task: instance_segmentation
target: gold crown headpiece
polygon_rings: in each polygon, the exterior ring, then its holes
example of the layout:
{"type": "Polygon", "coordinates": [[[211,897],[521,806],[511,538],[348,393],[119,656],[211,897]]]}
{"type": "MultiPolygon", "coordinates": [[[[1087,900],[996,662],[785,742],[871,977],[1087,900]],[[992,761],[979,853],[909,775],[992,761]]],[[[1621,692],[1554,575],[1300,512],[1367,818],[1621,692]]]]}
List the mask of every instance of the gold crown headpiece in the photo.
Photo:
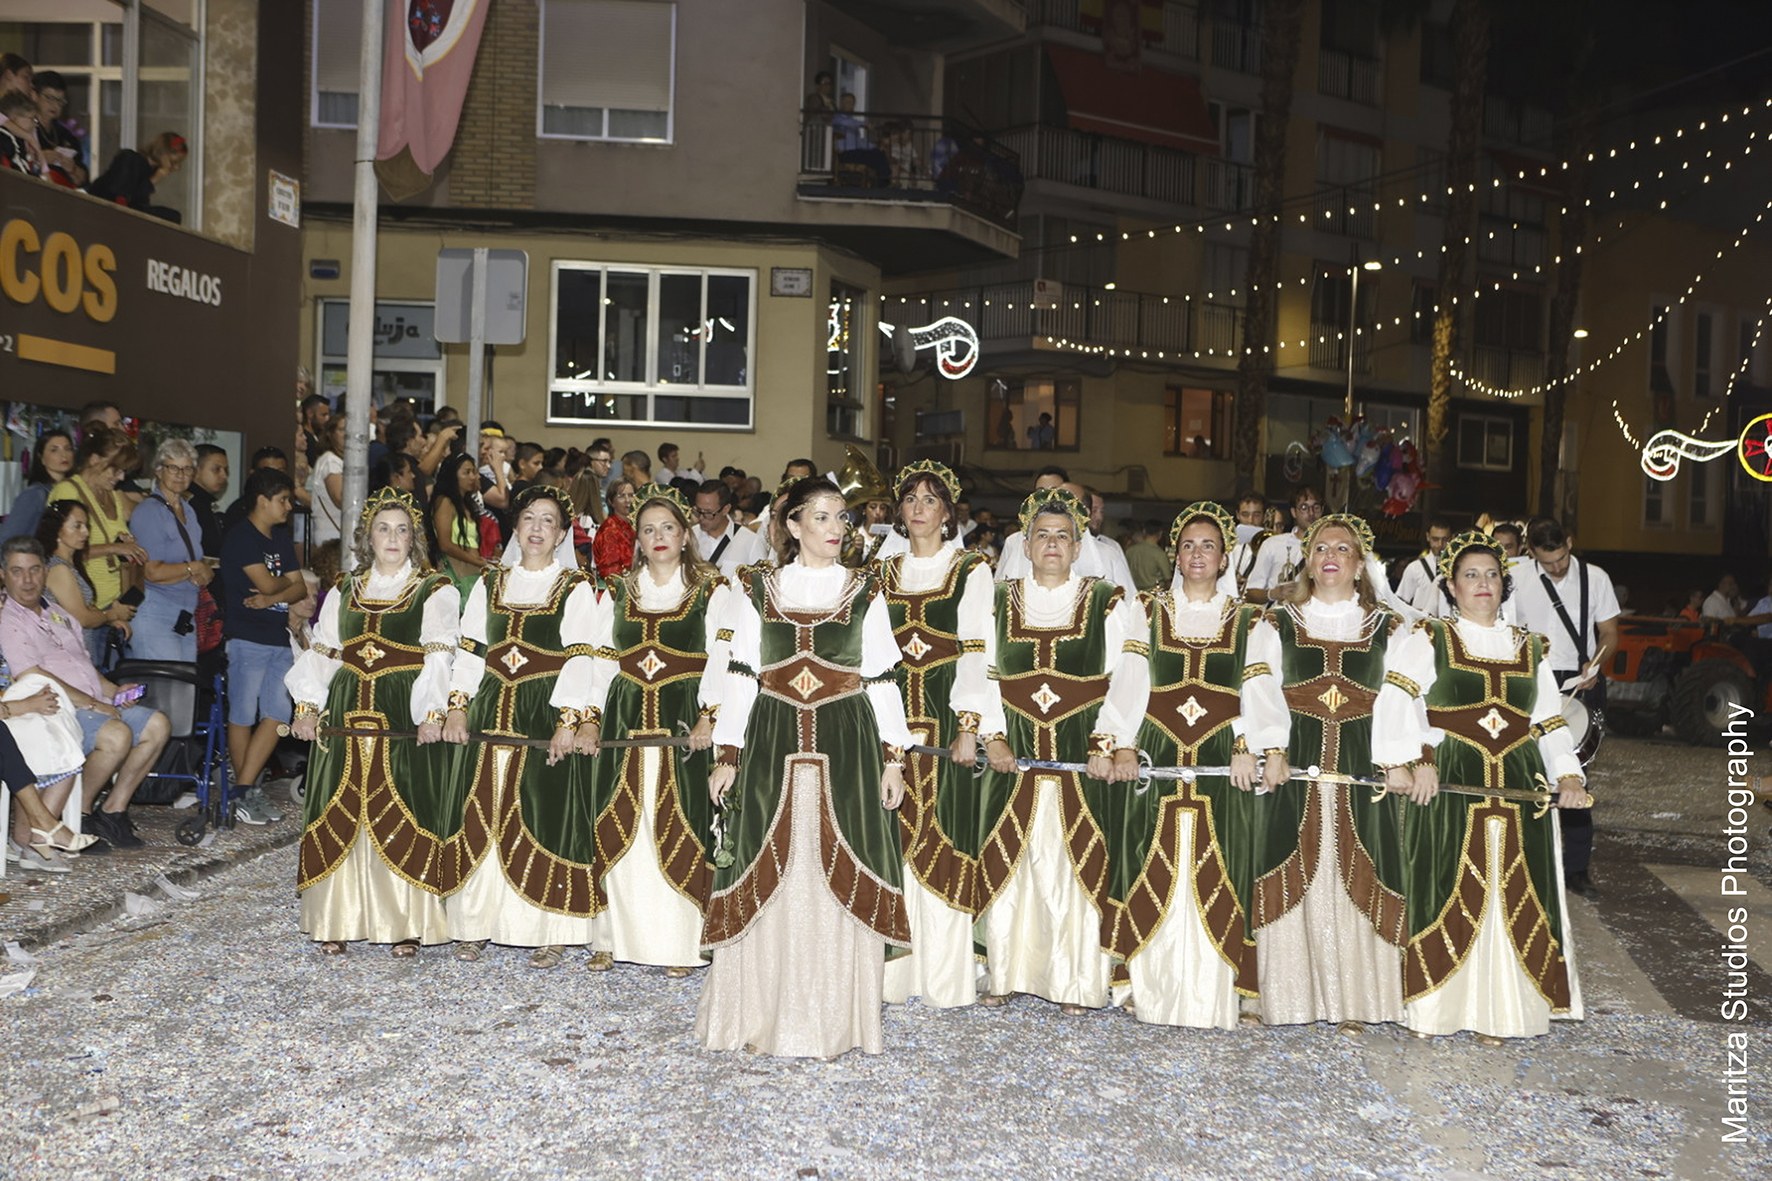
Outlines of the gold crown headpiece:
{"type": "Polygon", "coordinates": [[[1439,559],[1438,568],[1440,575],[1450,583],[1453,569],[1458,556],[1465,550],[1474,547],[1489,551],[1496,557],[1504,572],[1507,570],[1508,560],[1499,543],[1487,534],[1477,530],[1468,530],[1459,534],[1447,543],[1439,559]]]}
{"type": "Polygon", "coordinates": [[[384,510],[398,508],[408,513],[416,527],[423,523],[423,515],[414,497],[411,493],[389,487],[383,487],[371,494],[366,500],[360,515],[360,523],[366,527],[376,514],[384,510]]]}
{"type": "Polygon", "coordinates": [[[1197,519],[1205,519],[1220,530],[1223,552],[1228,554],[1234,546],[1236,521],[1233,515],[1214,501],[1200,501],[1188,505],[1176,517],[1169,532],[1168,547],[1172,553],[1176,549],[1182,532],[1186,525],[1197,519]]]}
{"type": "Polygon", "coordinates": [[[1031,523],[1036,516],[1051,513],[1066,515],[1073,521],[1079,538],[1087,531],[1089,515],[1087,508],[1075,494],[1063,488],[1052,488],[1037,491],[1025,499],[1020,509],[1018,518],[1023,534],[1031,533],[1031,523]]]}
{"type": "Polygon", "coordinates": [[[907,485],[916,478],[926,476],[939,481],[946,489],[952,502],[961,499],[962,493],[958,479],[950,468],[938,462],[930,460],[921,460],[904,466],[896,473],[892,484],[901,501],[907,485]]]}
{"type": "Polygon", "coordinates": [[[651,501],[664,501],[675,507],[686,521],[694,521],[694,515],[688,502],[681,492],[672,486],[655,483],[649,483],[636,490],[632,511],[633,518],[637,523],[640,512],[651,501]]]}
{"type": "Polygon", "coordinates": [[[565,517],[563,525],[570,529],[577,516],[574,504],[567,492],[553,485],[545,484],[533,484],[518,493],[511,501],[509,512],[513,524],[530,503],[537,499],[548,499],[556,501],[562,507],[565,517]]]}
{"type": "Polygon", "coordinates": [[[1374,554],[1376,541],[1374,533],[1369,524],[1364,518],[1350,513],[1335,513],[1322,516],[1309,527],[1303,539],[1303,548],[1308,554],[1321,530],[1327,527],[1340,527],[1353,534],[1365,555],[1374,554]]]}

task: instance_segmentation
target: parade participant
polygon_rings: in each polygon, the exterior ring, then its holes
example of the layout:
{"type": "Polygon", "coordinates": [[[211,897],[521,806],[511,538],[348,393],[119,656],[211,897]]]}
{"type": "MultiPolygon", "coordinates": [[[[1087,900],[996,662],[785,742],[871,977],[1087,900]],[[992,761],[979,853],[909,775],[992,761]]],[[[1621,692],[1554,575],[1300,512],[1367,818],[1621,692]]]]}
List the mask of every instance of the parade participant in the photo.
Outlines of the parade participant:
{"type": "Polygon", "coordinates": [[[1563,883],[1557,874],[1556,821],[1533,803],[1442,791],[1441,783],[1491,790],[1540,788],[1548,775],[1560,805],[1585,808],[1590,802],[1562,715],[1545,637],[1508,626],[1498,618],[1501,603],[1513,590],[1498,547],[1480,532],[1467,532],[1451,540],[1441,558],[1441,572],[1458,613],[1454,620],[1427,619],[1389,646],[1385,679],[1374,706],[1372,757],[1393,790],[1410,796],[1400,834],[1409,928],[1404,958],[1404,1016],[1410,1032],[1423,1037],[1472,1030],[1489,1045],[1503,1038],[1545,1034],[1552,1015],[1582,1015],[1572,964],[1563,883]]]}
{"type": "MultiPolygon", "coordinates": [[[[1518,572],[1516,612],[1519,624],[1548,640],[1548,662],[1561,693],[1576,697],[1587,708],[1593,725],[1602,725],[1608,682],[1602,668],[1619,649],[1621,604],[1608,572],[1573,555],[1571,538],[1557,521],[1541,518],[1528,529],[1527,546],[1534,565],[1522,565],[1518,572]]],[[[1594,889],[1589,873],[1595,830],[1590,809],[1579,808],[1560,814],[1566,887],[1584,896],[1594,889]]]]}
{"type": "MultiPolygon", "coordinates": [[[[1402,1021],[1401,951],[1406,935],[1403,869],[1399,854],[1401,803],[1393,796],[1374,803],[1368,788],[1293,780],[1277,790],[1257,853],[1257,874],[1252,899],[1262,1020],[1272,1025],[1335,1021],[1351,1036],[1368,1023],[1402,1021]]],[[[1287,600],[1271,608],[1250,639],[1250,661],[1276,670],[1290,717],[1288,760],[1292,768],[1317,766],[1328,772],[1365,777],[1370,771],[1373,702],[1383,682],[1387,645],[1400,620],[1380,605],[1366,562],[1374,541],[1369,525],[1357,516],[1334,514],[1320,518],[1304,538],[1304,566],[1287,600]]]]}
{"type": "Polygon", "coordinates": [[[1434,614],[1437,602],[1444,600],[1438,588],[1438,560],[1446,544],[1457,531],[1456,523],[1447,516],[1435,516],[1431,521],[1425,535],[1426,548],[1404,567],[1395,588],[1398,597],[1421,613],[1434,614]]]}
{"type": "Polygon", "coordinates": [[[1244,587],[1244,594],[1248,601],[1262,603],[1281,598],[1301,567],[1303,559],[1302,540],[1306,531],[1323,514],[1324,504],[1320,493],[1311,486],[1299,486],[1291,495],[1292,529],[1276,533],[1261,545],[1244,587]]]}
{"type": "Polygon", "coordinates": [[[977,788],[972,776],[982,715],[991,715],[993,733],[1002,733],[1001,709],[988,679],[984,652],[993,598],[990,568],[978,554],[954,548],[954,504],[960,485],[951,470],[937,462],[921,461],[902,468],[893,481],[899,501],[895,535],[908,539],[908,551],[883,560],[879,574],[902,657],[898,677],[910,729],[919,744],[951,748],[952,760],[913,754],[906,759],[906,796],[899,813],[904,842],[905,900],[910,922],[912,954],[891,961],[886,968],[886,999],[896,1004],[918,995],[926,1005],[945,1008],[974,1002],[977,972],[973,942],[979,825],[977,788]]]}
{"type": "Polygon", "coordinates": [[[466,963],[481,960],[488,942],[534,948],[528,964],[540,970],[560,966],[566,945],[590,946],[599,905],[593,868],[592,799],[587,765],[572,753],[588,753],[596,739],[594,714],[587,720],[593,692],[593,636],[596,592],[592,579],[578,569],[571,543],[572,503],[551,486],[537,484],[512,502],[514,533],[500,565],[487,570],[470,590],[462,616],[460,650],[454,658],[443,738],[464,747],[471,732],[517,738],[548,738],[547,749],[478,741],[460,752],[449,781],[454,788],[441,879],[456,957],[466,963]]]}
{"type": "MultiPolygon", "coordinates": [[[[1261,494],[1251,491],[1243,494],[1237,502],[1236,517],[1236,540],[1230,556],[1229,572],[1235,580],[1235,593],[1241,595],[1252,571],[1261,546],[1274,534],[1262,525],[1267,503],[1261,494]]],[[[1230,588],[1220,587],[1228,592],[1230,588]]]]}
{"type": "Polygon", "coordinates": [[[1198,502],[1183,509],[1169,532],[1176,567],[1171,587],[1139,596],[1148,627],[1135,638],[1138,676],[1127,676],[1129,717],[1143,719],[1137,742],[1157,766],[1230,765],[1230,777],[1208,776],[1195,781],[1153,780],[1143,792],[1122,788],[1113,795],[1109,863],[1113,904],[1102,925],[1103,943],[1126,969],[1129,1006],[1141,1022],[1232,1029],[1239,1021],[1240,995],[1254,995],[1257,983],[1250,905],[1253,859],[1269,803],[1251,794],[1258,783],[1269,791],[1284,779],[1287,718],[1274,675],[1277,665],[1245,656],[1259,608],[1240,604],[1218,587],[1234,538],[1234,519],[1214,502],[1198,502]]]}
{"type": "Polygon", "coordinates": [[[1135,775],[1133,749],[1142,713],[1126,684],[1143,684],[1142,631],[1137,609],[1111,581],[1076,575],[1073,569],[1087,525],[1087,510],[1076,496],[1061,488],[1033,494],[1021,507],[1020,519],[1033,569],[1029,576],[994,587],[994,628],[987,638],[987,662],[999,687],[1006,723],[1007,752],[991,743],[991,771],[982,780],[979,907],[987,960],[987,1006],[1001,1006],[1020,991],[1060,1004],[1066,1014],[1076,1014],[1108,1004],[1111,964],[1102,944],[1102,916],[1109,907],[1109,866],[1116,847],[1105,834],[1114,784],[1135,775]],[[1087,764],[1088,773],[1016,768],[1013,757],[1087,764]]]}
{"type": "Polygon", "coordinates": [[[906,947],[910,933],[901,887],[902,848],[895,810],[904,795],[902,749],[910,740],[892,671],[900,656],[876,573],[842,567],[837,560],[844,530],[842,495],[832,481],[809,477],[792,485],[778,511],[785,537],[776,567],[743,570],[743,594],[731,599],[731,671],[714,736],[720,753],[708,787],[715,801],[724,801],[723,832],[703,942],[713,959],[698,1009],[696,1032],[705,1047],[801,1057],[832,1057],[857,1047],[870,1054],[882,1051],[881,1012],[885,959],[889,949],[906,947]]]}
{"type": "Polygon", "coordinates": [[[599,886],[606,908],[597,916],[591,970],[606,970],[617,960],[666,967],[668,976],[681,977],[702,964],[700,945],[705,906],[711,884],[712,808],[707,789],[713,728],[722,696],[728,643],[723,630],[729,589],[715,569],[693,552],[688,505],[676,490],[654,484],[642,487],[637,498],[638,558],[624,577],[611,581],[597,606],[594,639],[597,655],[591,729],[603,739],[677,736],[688,728],[691,747],[648,747],[603,751],[589,769],[597,807],[595,830],[599,886]]]}
{"type": "Polygon", "coordinates": [[[448,576],[431,570],[421,511],[411,495],[384,488],[365,503],[352,542],[361,563],[324,600],[309,642],[285,678],[296,707],[291,732],[312,745],[307,771],[298,874],[302,929],[326,956],[342,954],[353,940],[390,944],[395,958],[414,957],[419,946],[443,943],[449,938],[441,895],[442,834],[448,826],[454,750],[440,742],[453,653],[458,649],[460,596],[448,576]],[[415,737],[320,735],[320,727],[418,732],[415,737]]]}

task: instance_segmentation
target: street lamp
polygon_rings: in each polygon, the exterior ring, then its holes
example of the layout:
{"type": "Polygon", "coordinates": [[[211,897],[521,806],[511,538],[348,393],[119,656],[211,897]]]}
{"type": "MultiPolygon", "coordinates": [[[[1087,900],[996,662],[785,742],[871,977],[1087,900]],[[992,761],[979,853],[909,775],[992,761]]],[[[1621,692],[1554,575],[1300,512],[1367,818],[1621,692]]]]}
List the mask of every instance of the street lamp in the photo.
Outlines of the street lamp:
{"type": "MultiPolygon", "coordinates": [[[[1377,272],[1382,269],[1382,263],[1376,259],[1350,266],[1350,273],[1352,277],[1350,297],[1349,327],[1347,337],[1347,377],[1345,407],[1345,421],[1351,424],[1354,414],[1355,336],[1357,328],[1358,291],[1360,270],[1377,272]]],[[[1357,262],[1357,247],[1355,257],[1357,262]]]]}

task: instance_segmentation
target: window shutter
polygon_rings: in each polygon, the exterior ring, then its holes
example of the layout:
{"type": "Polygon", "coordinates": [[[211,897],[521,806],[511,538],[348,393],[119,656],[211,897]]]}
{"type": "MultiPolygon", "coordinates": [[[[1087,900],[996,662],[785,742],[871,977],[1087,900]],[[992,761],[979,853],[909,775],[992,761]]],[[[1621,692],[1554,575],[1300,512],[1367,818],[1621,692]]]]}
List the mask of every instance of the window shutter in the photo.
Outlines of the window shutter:
{"type": "Polygon", "coordinates": [[[543,18],[542,69],[542,104],[552,106],[657,112],[669,112],[671,103],[675,4],[636,0],[546,0],[543,18]]]}

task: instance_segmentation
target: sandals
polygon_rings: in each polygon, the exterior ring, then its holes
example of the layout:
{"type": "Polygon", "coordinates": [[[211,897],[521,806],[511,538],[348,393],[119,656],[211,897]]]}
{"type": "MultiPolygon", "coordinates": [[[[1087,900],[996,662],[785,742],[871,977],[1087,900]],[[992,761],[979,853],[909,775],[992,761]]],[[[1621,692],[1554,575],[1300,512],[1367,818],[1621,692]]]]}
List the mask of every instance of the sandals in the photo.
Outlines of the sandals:
{"type": "Polygon", "coordinates": [[[977,1002],[979,1006],[987,1008],[998,1008],[1005,1007],[1010,1003],[1011,995],[1007,994],[997,994],[985,993],[978,997],[977,1002]]]}
{"type": "Polygon", "coordinates": [[[347,945],[342,941],[323,941],[318,944],[319,955],[331,957],[346,955],[347,945]]]}
{"type": "Polygon", "coordinates": [[[1090,1007],[1076,1004],[1064,1003],[1059,1006],[1061,1014],[1073,1017],[1086,1015],[1093,1011],[1090,1007]]]}
{"type": "Polygon", "coordinates": [[[417,956],[419,948],[418,939],[409,939],[394,943],[390,949],[391,957],[398,959],[410,959],[417,956]]]}
{"type": "Polygon", "coordinates": [[[587,970],[594,972],[602,972],[612,970],[615,964],[613,953],[606,951],[600,951],[593,954],[587,963],[587,970]]]}
{"type": "Polygon", "coordinates": [[[472,941],[458,941],[454,950],[454,957],[458,962],[469,963],[476,963],[483,960],[489,940],[474,940],[472,941]]]}
{"type": "Polygon", "coordinates": [[[692,975],[695,969],[688,967],[667,967],[665,974],[668,979],[682,979],[687,978],[692,975]]]}
{"type": "Polygon", "coordinates": [[[94,835],[70,831],[65,823],[59,823],[50,831],[32,828],[31,833],[34,839],[31,843],[32,847],[40,851],[46,847],[72,853],[78,852],[95,843],[99,838],[94,835]],[[57,833],[69,834],[59,839],[57,833]]]}
{"type": "Polygon", "coordinates": [[[564,961],[564,947],[559,945],[550,945],[535,949],[528,960],[528,968],[539,970],[549,970],[559,967],[564,961]]]}

